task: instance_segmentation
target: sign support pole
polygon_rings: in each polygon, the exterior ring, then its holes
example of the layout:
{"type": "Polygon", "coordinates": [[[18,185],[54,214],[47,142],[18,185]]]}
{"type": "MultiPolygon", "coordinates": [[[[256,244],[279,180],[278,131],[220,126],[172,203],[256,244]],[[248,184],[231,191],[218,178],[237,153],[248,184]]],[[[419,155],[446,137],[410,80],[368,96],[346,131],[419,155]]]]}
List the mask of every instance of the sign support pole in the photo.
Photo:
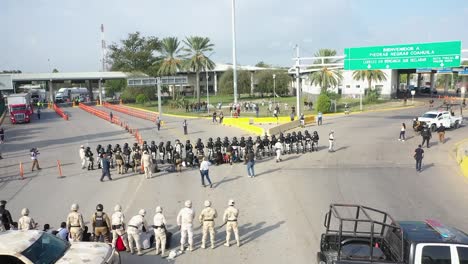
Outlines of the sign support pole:
{"type": "Polygon", "coordinates": [[[161,81],[159,77],[157,80],[157,89],[158,103],[158,107],[159,117],[161,120],[162,115],[162,111],[161,98],[161,81]]]}

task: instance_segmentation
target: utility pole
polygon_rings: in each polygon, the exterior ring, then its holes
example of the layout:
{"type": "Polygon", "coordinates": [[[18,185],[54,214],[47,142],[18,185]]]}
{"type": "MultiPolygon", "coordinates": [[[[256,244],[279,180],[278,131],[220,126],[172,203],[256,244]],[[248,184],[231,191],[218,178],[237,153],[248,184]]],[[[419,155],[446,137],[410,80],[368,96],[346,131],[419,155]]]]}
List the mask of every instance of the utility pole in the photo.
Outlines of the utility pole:
{"type": "Polygon", "coordinates": [[[206,63],[206,84],[207,100],[207,112],[209,115],[209,81],[208,77],[209,79],[208,70],[208,63],[206,63]]]}
{"type": "Polygon", "coordinates": [[[234,99],[234,104],[237,104],[237,96],[238,98],[237,89],[237,68],[236,49],[236,41],[235,22],[235,0],[232,0],[232,43],[233,69],[233,79],[234,99]]]}
{"type": "Polygon", "coordinates": [[[296,113],[296,114],[299,119],[300,114],[300,110],[301,104],[300,105],[301,97],[301,88],[300,81],[301,83],[300,74],[300,60],[299,49],[299,45],[296,45],[296,102],[297,100],[296,113]]]}

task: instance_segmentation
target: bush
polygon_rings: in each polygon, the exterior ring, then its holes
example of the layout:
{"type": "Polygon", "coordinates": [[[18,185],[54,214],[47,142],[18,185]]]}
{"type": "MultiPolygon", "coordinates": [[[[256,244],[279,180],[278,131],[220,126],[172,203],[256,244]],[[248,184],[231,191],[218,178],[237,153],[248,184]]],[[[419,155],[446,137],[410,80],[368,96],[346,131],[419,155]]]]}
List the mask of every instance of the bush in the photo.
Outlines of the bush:
{"type": "Polygon", "coordinates": [[[136,102],[136,99],[137,95],[143,94],[146,96],[147,100],[152,100],[156,99],[156,88],[151,86],[147,86],[149,87],[125,87],[121,95],[121,99],[125,102],[136,102]]]}
{"type": "Polygon", "coordinates": [[[144,104],[149,101],[149,98],[144,94],[138,94],[136,97],[136,103],[144,105],[142,104],[144,104]]]}
{"type": "Polygon", "coordinates": [[[330,99],[326,93],[322,93],[318,98],[316,104],[316,108],[317,112],[319,112],[326,113],[330,111],[331,103],[330,99]]]}
{"type": "Polygon", "coordinates": [[[374,103],[378,102],[378,101],[380,97],[380,89],[376,89],[372,90],[368,90],[367,95],[365,99],[366,103],[374,103]]]}

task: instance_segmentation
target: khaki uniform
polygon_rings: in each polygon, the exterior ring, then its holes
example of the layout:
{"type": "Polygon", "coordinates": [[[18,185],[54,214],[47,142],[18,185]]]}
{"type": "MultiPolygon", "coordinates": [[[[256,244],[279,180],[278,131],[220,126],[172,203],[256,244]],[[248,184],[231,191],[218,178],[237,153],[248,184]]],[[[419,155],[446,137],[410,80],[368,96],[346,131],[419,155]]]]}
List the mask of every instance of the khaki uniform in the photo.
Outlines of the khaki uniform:
{"type": "Polygon", "coordinates": [[[84,169],[86,166],[87,161],[86,160],[85,154],[85,150],[84,148],[80,148],[79,153],[79,157],[80,155],[82,169],[84,169]]]}
{"type": "Polygon", "coordinates": [[[161,213],[157,213],[154,217],[154,229],[156,244],[156,254],[159,254],[159,248],[161,248],[161,253],[163,256],[165,252],[166,240],[166,227],[165,229],[166,224],[166,220],[163,214],[161,213]]]}
{"type": "Polygon", "coordinates": [[[140,237],[142,228],[144,226],[147,231],[148,227],[147,223],[145,219],[142,215],[134,215],[130,220],[127,227],[128,238],[129,248],[130,246],[130,251],[133,255],[134,250],[133,247],[133,243],[135,242],[137,248],[138,254],[141,254],[141,241],[140,237]]]}
{"type": "Polygon", "coordinates": [[[144,174],[145,172],[146,179],[148,179],[152,177],[152,172],[151,168],[153,163],[152,162],[152,158],[150,154],[143,154],[141,159],[141,163],[144,169],[144,174]]]}
{"type": "Polygon", "coordinates": [[[189,250],[193,250],[193,221],[195,214],[194,210],[190,209],[192,208],[184,207],[186,208],[181,209],[177,217],[177,223],[181,228],[181,249],[183,252],[184,248],[184,246],[188,235],[189,250]]]}
{"type": "Polygon", "coordinates": [[[116,162],[117,166],[118,174],[123,174],[124,172],[124,160],[122,154],[116,154],[115,157],[116,162]]]}
{"type": "Polygon", "coordinates": [[[70,233],[70,237],[73,242],[80,241],[81,241],[82,237],[82,233],[84,229],[84,224],[82,214],[75,211],[71,211],[68,216],[66,223],[70,233]]]}
{"type": "Polygon", "coordinates": [[[103,236],[104,238],[104,242],[109,243],[110,238],[109,235],[110,235],[109,228],[111,226],[109,217],[106,213],[97,211],[99,212],[94,213],[92,218],[91,221],[95,236],[94,239],[95,243],[100,241],[100,237],[103,236]]]}
{"type": "Polygon", "coordinates": [[[116,212],[112,215],[111,219],[112,231],[112,245],[114,249],[115,247],[118,236],[121,236],[124,244],[128,252],[129,251],[130,251],[128,244],[127,236],[125,230],[125,217],[123,213],[121,212],[116,212]]]}
{"type": "Polygon", "coordinates": [[[202,238],[202,248],[205,248],[205,242],[209,231],[210,234],[211,246],[211,248],[214,248],[215,242],[215,232],[214,225],[215,227],[214,219],[217,218],[217,211],[214,209],[210,207],[205,207],[201,212],[200,217],[199,215],[199,220],[202,225],[203,229],[202,238]]]}
{"type": "Polygon", "coordinates": [[[18,221],[18,230],[28,230],[35,229],[37,225],[37,223],[35,223],[34,219],[28,216],[22,216],[18,221]]]}
{"type": "Polygon", "coordinates": [[[240,246],[239,234],[238,229],[238,223],[237,221],[239,213],[239,210],[237,209],[233,206],[229,206],[224,212],[223,220],[226,224],[226,246],[229,246],[231,233],[233,230],[237,243],[237,245],[240,246]]]}

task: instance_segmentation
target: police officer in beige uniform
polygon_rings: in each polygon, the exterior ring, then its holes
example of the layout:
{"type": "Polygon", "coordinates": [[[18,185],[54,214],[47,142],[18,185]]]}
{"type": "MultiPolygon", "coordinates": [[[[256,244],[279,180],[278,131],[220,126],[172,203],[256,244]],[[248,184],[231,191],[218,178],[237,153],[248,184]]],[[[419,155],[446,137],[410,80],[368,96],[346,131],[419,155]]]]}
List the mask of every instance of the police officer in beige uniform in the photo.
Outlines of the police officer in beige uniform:
{"type": "Polygon", "coordinates": [[[79,206],[78,204],[72,204],[71,208],[71,212],[68,215],[66,223],[70,234],[71,241],[75,242],[77,241],[81,241],[84,228],[84,223],[83,219],[82,214],[78,212],[79,206]]]}
{"type": "Polygon", "coordinates": [[[210,234],[211,246],[213,250],[215,246],[215,231],[214,227],[215,225],[214,221],[217,216],[217,211],[211,207],[211,203],[208,199],[204,203],[205,208],[201,211],[201,213],[199,217],[199,220],[202,225],[203,229],[202,238],[202,243],[201,248],[206,248],[205,245],[206,239],[209,231],[210,234]]]}
{"type": "Polygon", "coordinates": [[[145,218],[144,217],[146,214],[146,210],[142,209],[140,209],[138,215],[133,216],[128,223],[127,229],[128,237],[128,241],[131,254],[134,254],[134,249],[133,245],[135,241],[135,243],[137,248],[138,255],[142,256],[141,247],[141,242],[140,237],[142,230],[143,226],[146,230],[148,230],[148,226],[145,218]]]}
{"type": "Polygon", "coordinates": [[[80,146],[79,154],[81,161],[81,168],[84,169],[86,168],[86,163],[87,163],[85,154],[85,150],[83,145],[80,146]]]}
{"type": "Polygon", "coordinates": [[[150,154],[149,154],[147,150],[145,150],[141,158],[141,163],[144,169],[144,174],[145,172],[146,179],[150,179],[152,176],[152,170],[151,172],[152,164],[152,158],[150,154]]]}
{"type": "Polygon", "coordinates": [[[29,209],[27,208],[23,208],[21,212],[22,216],[18,221],[18,230],[29,230],[34,229],[36,228],[38,224],[34,221],[34,219],[29,216],[29,209]]]}
{"type": "Polygon", "coordinates": [[[118,236],[121,236],[123,242],[128,253],[130,250],[125,230],[125,217],[123,213],[120,211],[122,211],[122,207],[120,205],[116,205],[114,209],[115,212],[113,214],[111,218],[112,230],[112,245],[114,249],[115,247],[118,236]]]}
{"type": "Polygon", "coordinates": [[[156,245],[156,255],[160,254],[159,253],[159,248],[161,248],[161,256],[163,256],[165,252],[166,240],[166,221],[165,217],[162,212],[164,212],[163,211],[162,207],[158,206],[157,208],[156,206],[156,213],[154,217],[154,227],[153,225],[155,235],[156,245]]]}
{"type": "Polygon", "coordinates": [[[238,209],[234,207],[234,200],[229,200],[228,205],[230,206],[229,207],[225,209],[223,219],[224,223],[226,223],[226,242],[224,245],[228,247],[230,246],[230,239],[231,233],[233,230],[237,243],[238,248],[240,244],[238,228],[238,224],[237,220],[238,220],[239,211],[238,209]]]}
{"type": "Polygon", "coordinates": [[[180,247],[181,251],[184,251],[185,242],[188,235],[189,250],[193,252],[193,220],[195,216],[195,212],[194,211],[191,207],[192,207],[192,203],[190,200],[186,200],[188,201],[185,201],[185,208],[181,209],[177,217],[177,225],[178,225],[181,232],[181,245],[180,247]]]}
{"type": "Polygon", "coordinates": [[[96,212],[94,213],[91,221],[93,229],[94,235],[94,240],[95,242],[99,242],[102,235],[104,238],[104,242],[108,243],[110,242],[109,234],[110,236],[109,227],[111,226],[109,217],[108,216],[104,211],[103,213],[103,205],[99,203],[96,207],[96,212]]]}

